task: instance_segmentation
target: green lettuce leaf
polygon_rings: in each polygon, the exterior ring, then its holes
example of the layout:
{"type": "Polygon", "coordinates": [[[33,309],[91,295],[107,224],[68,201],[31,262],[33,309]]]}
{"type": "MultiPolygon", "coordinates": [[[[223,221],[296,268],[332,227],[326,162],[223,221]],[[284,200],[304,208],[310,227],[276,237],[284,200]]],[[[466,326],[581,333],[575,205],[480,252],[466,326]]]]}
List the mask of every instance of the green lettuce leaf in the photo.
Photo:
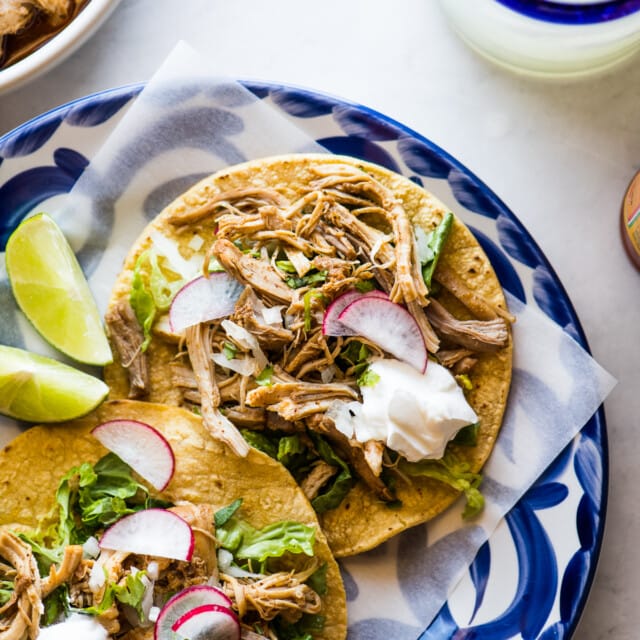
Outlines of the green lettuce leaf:
{"type": "Polygon", "coordinates": [[[431,288],[432,277],[434,272],[443,247],[447,240],[451,230],[454,217],[452,213],[448,212],[435,229],[426,235],[426,239],[427,245],[430,251],[430,255],[422,262],[422,273],[424,281],[428,288],[431,288]]]}
{"type": "Polygon", "coordinates": [[[140,620],[144,622],[145,618],[142,608],[142,603],[146,588],[143,578],[147,573],[144,571],[137,571],[126,576],[124,584],[118,584],[110,582],[106,585],[103,598],[99,604],[81,609],[83,613],[91,615],[100,615],[112,607],[115,601],[128,605],[134,608],[140,620]]]}
{"type": "Polygon", "coordinates": [[[61,561],[65,547],[71,544],[82,544],[91,536],[128,514],[154,506],[167,507],[168,503],[151,497],[147,488],[132,477],[132,469],[113,453],[109,453],[93,464],[85,463],[69,470],[61,480],[56,493],[58,521],[48,529],[35,531],[28,534],[19,534],[21,538],[31,546],[42,571],[47,573],[50,565],[61,561]]]}
{"type": "Polygon", "coordinates": [[[470,472],[468,463],[459,460],[454,454],[447,450],[443,458],[439,460],[425,460],[418,462],[409,462],[402,459],[399,465],[399,469],[408,475],[429,477],[441,481],[455,489],[464,493],[466,501],[463,517],[466,519],[471,518],[481,512],[484,506],[484,497],[478,488],[482,479],[482,475],[470,472]]]}
{"type": "Polygon", "coordinates": [[[132,283],[129,300],[137,320],[143,331],[144,341],[141,348],[144,353],[152,339],[151,329],[158,313],[168,310],[175,295],[185,282],[171,271],[170,275],[160,267],[158,254],[152,248],[141,254],[137,260],[133,272],[132,283]]]}
{"type": "Polygon", "coordinates": [[[216,530],[216,535],[222,547],[232,552],[236,560],[253,560],[263,564],[268,558],[278,558],[287,552],[295,554],[304,554],[311,557],[315,554],[313,550],[315,542],[315,528],[294,521],[282,521],[271,524],[261,529],[256,529],[243,520],[233,517],[216,530]]]}
{"type": "Polygon", "coordinates": [[[335,508],[339,505],[352,487],[354,483],[354,479],[351,470],[347,463],[338,456],[326,440],[320,436],[314,433],[310,433],[320,457],[329,465],[339,468],[339,473],[334,476],[330,481],[329,488],[314,498],[311,503],[316,513],[320,514],[335,508]]]}

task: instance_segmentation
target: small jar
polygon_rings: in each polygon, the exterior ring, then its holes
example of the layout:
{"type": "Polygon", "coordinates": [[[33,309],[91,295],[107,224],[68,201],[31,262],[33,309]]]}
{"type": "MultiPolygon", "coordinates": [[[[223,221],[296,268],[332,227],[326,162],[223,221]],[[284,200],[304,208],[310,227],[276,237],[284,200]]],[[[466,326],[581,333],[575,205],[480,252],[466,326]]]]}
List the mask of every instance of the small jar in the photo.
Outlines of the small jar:
{"type": "Polygon", "coordinates": [[[623,244],[633,264],[640,270],[640,172],[638,172],[630,184],[626,192],[622,205],[622,209],[620,221],[623,244]]]}
{"type": "Polygon", "coordinates": [[[579,0],[550,1],[546,0],[440,0],[441,7],[460,36],[474,49],[491,60],[512,70],[543,77],[577,77],[607,70],[631,57],[640,50],[640,0],[611,0],[607,1],[579,0]]]}

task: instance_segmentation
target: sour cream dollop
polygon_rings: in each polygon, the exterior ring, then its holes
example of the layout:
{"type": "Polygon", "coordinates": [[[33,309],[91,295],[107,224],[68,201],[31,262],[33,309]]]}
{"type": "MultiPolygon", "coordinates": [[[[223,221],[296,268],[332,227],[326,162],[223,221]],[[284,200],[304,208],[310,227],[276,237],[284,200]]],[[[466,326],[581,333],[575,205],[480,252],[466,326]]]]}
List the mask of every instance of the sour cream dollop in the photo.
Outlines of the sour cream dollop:
{"type": "Polygon", "coordinates": [[[78,614],[74,613],[63,622],[46,627],[41,628],[38,636],[38,640],[107,640],[109,636],[105,628],[93,616],[78,614]]]}
{"type": "Polygon", "coordinates": [[[334,405],[328,413],[343,434],[360,442],[371,440],[381,441],[410,461],[414,462],[424,459],[438,459],[443,456],[447,444],[461,428],[478,421],[478,417],[467,401],[462,390],[448,369],[430,360],[424,375],[408,364],[392,359],[379,359],[369,365],[370,373],[367,377],[371,384],[361,387],[363,402],[345,402],[334,405]]]}

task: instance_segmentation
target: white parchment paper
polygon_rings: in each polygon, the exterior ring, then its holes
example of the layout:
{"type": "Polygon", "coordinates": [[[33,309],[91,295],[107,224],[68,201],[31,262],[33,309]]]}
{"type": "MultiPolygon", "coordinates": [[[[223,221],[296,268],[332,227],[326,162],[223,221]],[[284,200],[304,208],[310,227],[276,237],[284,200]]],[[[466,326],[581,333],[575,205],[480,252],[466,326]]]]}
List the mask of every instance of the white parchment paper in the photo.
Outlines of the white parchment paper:
{"type": "MultiPolygon", "coordinates": [[[[306,151],[324,151],[313,140],[235,81],[213,76],[209,65],[186,45],[179,45],[144,89],[95,156],[68,197],[59,199],[60,208],[52,213],[70,239],[86,272],[101,311],[105,310],[112,284],[132,243],[147,224],[163,207],[197,180],[221,168],[246,160],[277,154],[306,151]]],[[[487,504],[483,516],[469,524],[461,519],[462,504],[458,504],[424,528],[424,534],[403,539],[404,552],[415,558],[415,570],[400,582],[397,565],[399,553],[397,540],[386,544],[377,551],[342,562],[346,580],[357,588],[348,589],[350,626],[372,619],[398,620],[394,638],[413,638],[430,623],[483,544],[503,517],[586,423],[613,387],[615,381],[577,343],[540,312],[509,297],[509,307],[518,319],[514,326],[515,352],[513,384],[506,416],[498,442],[486,468],[483,490],[487,504]]],[[[381,629],[379,637],[370,626],[366,638],[387,637],[381,629]]],[[[38,339],[32,336],[25,342],[33,346],[38,339]]]]}

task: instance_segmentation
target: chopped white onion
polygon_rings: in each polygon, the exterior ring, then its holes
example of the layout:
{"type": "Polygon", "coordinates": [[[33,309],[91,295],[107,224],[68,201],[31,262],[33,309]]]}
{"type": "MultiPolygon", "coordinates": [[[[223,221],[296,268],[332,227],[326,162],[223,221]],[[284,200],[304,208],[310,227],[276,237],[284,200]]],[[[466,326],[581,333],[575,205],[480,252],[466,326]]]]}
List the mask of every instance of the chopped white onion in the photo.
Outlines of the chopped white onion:
{"type": "Polygon", "coordinates": [[[266,325],[281,327],[282,325],[282,310],[286,307],[283,305],[280,305],[272,307],[263,307],[261,310],[262,319],[266,325]]]}
{"type": "Polygon", "coordinates": [[[100,548],[98,540],[94,536],[90,536],[85,542],[82,546],[83,548],[83,553],[85,557],[93,558],[97,558],[100,553],[100,548]]]}
{"type": "Polygon", "coordinates": [[[214,362],[220,366],[231,370],[241,375],[246,376],[258,373],[263,369],[256,371],[256,359],[250,357],[229,359],[222,353],[214,353],[211,357],[214,362]]]}
{"type": "Polygon", "coordinates": [[[228,337],[235,341],[238,345],[245,349],[249,349],[252,353],[256,361],[255,366],[255,374],[259,373],[268,365],[268,360],[261,348],[256,337],[245,329],[232,321],[224,319],[221,324],[228,337]]]}
{"type": "Polygon", "coordinates": [[[336,370],[335,365],[330,365],[322,370],[320,374],[321,375],[321,379],[324,384],[328,384],[332,382],[335,376],[336,370]]]}
{"type": "Polygon", "coordinates": [[[94,593],[99,592],[105,584],[106,578],[103,564],[100,562],[95,562],[92,567],[89,577],[88,584],[89,589],[94,593]]]}
{"type": "Polygon", "coordinates": [[[204,243],[204,239],[199,235],[195,234],[191,239],[188,244],[189,247],[195,251],[199,251],[202,247],[204,243]]]}
{"type": "Polygon", "coordinates": [[[242,569],[236,565],[233,564],[233,554],[226,549],[220,548],[217,555],[218,559],[218,567],[221,572],[236,578],[244,578],[249,577],[256,578],[260,578],[264,577],[264,574],[253,573],[242,569]]]}
{"type": "Polygon", "coordinates": [[[149,611],[148,616],[149,621],[154,623],[157,621],[159,614],[161,610],[160,607],[156,606],[152,606],[149,611]]]}
{"type": "Polygon", "coordinates": [[[159,576],[159,565],[157,561],[150,561],[148,564],[146,569],[148,577],[152,580],[157,580],[159,576]]]}
{"type": "Polygon", "coordinates": [[[370,259],[373,264],[377,266],[375,259],[376,255],[384,243],[393,240],[393,235],[381,235],[374,243],[371,249],[370,254],[370,259]]]}
{"type": "Polygon", "coordinates": [[[429,239],[427,233],[419,226],[415,226],[415,236],[417,253],[417,257],[420,263],[423,264],[433,259],[433,252],[429,244],[429,239]]]}

